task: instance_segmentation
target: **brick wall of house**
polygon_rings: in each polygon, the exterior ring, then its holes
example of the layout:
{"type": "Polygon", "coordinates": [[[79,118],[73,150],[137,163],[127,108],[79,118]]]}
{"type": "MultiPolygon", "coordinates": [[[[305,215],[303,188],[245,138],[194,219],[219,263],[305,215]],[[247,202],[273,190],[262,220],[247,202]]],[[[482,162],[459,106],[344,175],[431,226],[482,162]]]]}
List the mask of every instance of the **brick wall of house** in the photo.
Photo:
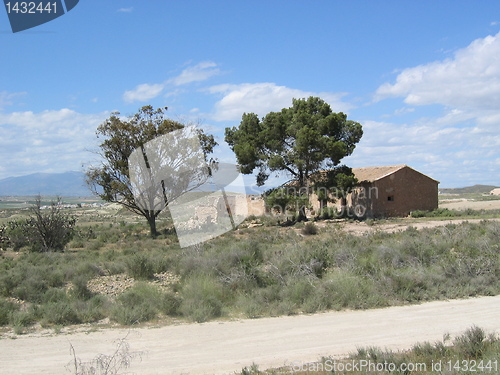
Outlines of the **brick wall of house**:
{"type": "MultiPolygon", "coordinates": [[[[347,198],[348,216],[369,217],[393,217],[408,216],[411,211],[420,210],[432,211],[438,207],[438,182],[423,174],[409,167],[405,166],[388,175],[371,182],[364,181],[354,188],[347,198]]],[[[268,213],[269,209],[265,207],[264,201],[261,197],[253,196],[247,196],[248,214],[261,215],[268,213]]],[[[308,216],[316,216],[320,211],[321,203],[313,192],[310,196],[310,203],[311,209],[307,211],[308,216]]],[[[334,202],[327,201],[327,207],[336,207],[341,211],[341,202],[338,200],[334,202]]]]}
{"type": "Polygon", "coordinates": [[[438,208],[438,182],[408,167],[405,167],[385,177],[363,186],[371,190],[371,198],[363,203],[368,205],[367,217],[380,217],[405,216],[409,215],[411,211],[418,210],[433,210],[438,208]]]}

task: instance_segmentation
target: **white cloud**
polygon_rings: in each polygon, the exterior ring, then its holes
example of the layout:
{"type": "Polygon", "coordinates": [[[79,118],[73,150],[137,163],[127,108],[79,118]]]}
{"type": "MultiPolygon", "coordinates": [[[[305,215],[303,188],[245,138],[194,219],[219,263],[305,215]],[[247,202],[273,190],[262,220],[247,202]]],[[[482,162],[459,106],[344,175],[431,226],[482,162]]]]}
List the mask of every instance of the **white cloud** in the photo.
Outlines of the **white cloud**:
{"type": "MultiPolygon", "coordinates": [[[[216,63],[209,61],[205,61],[189,67],[183,70],[178,76],[169,79],[161,83],[151,84],[147,83],[138,85],[132,90],[126,91],[123,95],[123,100],[129,103],[138,102],[146,102],[157,97],[168,87],[186,85],[193,82],[199,82],[204,81],[220,73],[216,63]]],[[[168,97],[177,95],[184,91],[177,89],[168,92],[165,96],[168,97]]]]}
{"type": "MultiPolygon", "coordinates": [[[[396,124],[366,123],[365,134],[352,159],[364,162],[375,162],[395,158],[395,164],[413,162],[426,168],[439,180],[446,181],[447,186],[463,186],[479,183],[500,184],[497,163],[500,147],[500,33],[494,36],[488,36],[474,41],[466,47],[455,52],[452,58],[405,69],[400,71],[394,83],[386,83],[378,88],[375,95],[376,102],[391,97],[402,97],[406,104],[414,106],[437,105],[443,106],[443,114],[437,118],[422,118],[411,124],[396,124]],[[400,149],[385,150],[382,148],[389,145],[397,138],[400,149]]],[[[425,109],[416,110],[415,114],[424,113],[425,109]]]]}
{"type": "Polygon", "coordinates": [[[0,94],[0,110],[2,110],[7,106],[14,104],[12,99],[16,97],[21,96],[26,94],[26,92],[9,93],[6,91],[1,91],[0,94]]]}
{"type": "Polygon", "coordinates": [[[472,185],[477,183],[494,184],[500,184],[498,177],[496,161],[500,147],[500,138],[482,130],[475,125],[465,126],[446,125],[444,128],[436,124],[437,119],[426,123],[401,124],[388,122],[367,121],[362,122],[364,133],[352,156],[345,158],[343,162],[353,167],[406,164],[444,183],[443,187],[454,187],[472,185]]]}
{"type": "Polygon", "coordinates": [[[163,90],[164,90],[165,86],[164,84],[139,84],[134,90],[126,91],[123,96],[123,98],[126,102],[130,103],[138,101],[143,102],[150,100],[160,95],[163,90]]]}
{"type": "Polygon", "coordinates": [[[292,98],[306,98],[310,96],[316,96],[320,97],[330,104],[335,112],[341,111],[345,112],[353,107],[341,101],[345,93],[329,93],[325,92],[319,93],[305,91],[284,86],[279,86],[274,83],[246,83],[236,85],[232,84],[226,84],[209,87],[208,91],[213,94],[223,94],[223,98],[215,104],[215,112],[212,116],[214,120],[219,121],[240,120],[243,113],[247,113],[252,112],[262,116],[271,111],[277,111],[283,108],[292,106],[292,98]]]}
{"type": "Polygon", "coordinates": [[[217,66],[217,64],[211,61],[204,61],[206,62],[201,62],[196,65],[187,68],[182,71],[178,76],[171,79],[167,82],[174,84],[176,86],[184,85],[189,83],[196,82],[204,81],[216,75],[220,74],[220,70],[217,66]]]}
{"type": "Polygon", "coordinates": [[[390,97],[404,97],[407,104],[414,105],[440,104],[451,107],[472,110],[488,110],[497,109],[500,102],[500,32],[496,35],[475,40],[468,47],[456,51],[453,58],[405,69],[398,75],[394,84],[386,83],[379,87],[374,98],[380,100],[390,97]]]}
{"type": "Polygon", "coordinates": [[[23,175],[36,172],[62,172],[70,170],[79,170],[82,164],[92,161],[95,157],[89,150],[94,150],[97,144],[95,133],[97,127],[109,114],[108,112],[97,114],[82,114],[69,109],[49,110],[38,113],[29,111],[0,114],[0,154],[0,159],[3,169],[0,174],[0,178],[23,175]]]}
{"type": "Polygon", "coordinates": [[[130,13],[132,12],[134,8],[133,7],[129,7],[127,8],[120,8],[116,11],[118,12],[125,13],[130,13]]]}

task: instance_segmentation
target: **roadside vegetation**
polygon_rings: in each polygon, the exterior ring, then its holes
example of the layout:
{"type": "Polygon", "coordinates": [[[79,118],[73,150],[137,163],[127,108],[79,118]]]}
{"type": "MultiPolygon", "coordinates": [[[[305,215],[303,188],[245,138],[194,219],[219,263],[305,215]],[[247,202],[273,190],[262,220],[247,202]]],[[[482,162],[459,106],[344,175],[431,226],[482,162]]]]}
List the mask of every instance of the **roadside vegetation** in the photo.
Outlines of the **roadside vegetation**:
{"type": "Polygon", "coordinates": [[[498,354],[500,350],[500,338],[495,334],[488,334],[482,329],[478,327],[471,327],[461,335],[453,339],[447,335],[440,341],[433,343],[427,342],[415,344],[409,351],[394,351],[375,347],[359,348],[347,358],[322,357],[318,362],[304,363],[294,362],[291,366],[260,371],[257,364],[243,368],[240,375],[285,375],[294,374],[298,375],[351,374],[359,374],[374,373],[382,375],[389,374],[443,374],[452,375],[457,374],[498,373],[499,367],[498,354]]]}
{"type": "Polygon", "coordinates": [[[475,218],[491,218],[500,217],[500,210],[496,209],[488,210],[483,209],[481,210],[467,209],[461,210],[457,210],[445,208],[439,208],[432,211],[428,211],[418,210],[412,211],[410,215],[413,218],[469,218],[467,219],[475,218]]]}
{"type": "MultiPolygon", "coordinates": [[[[59,329],[67,325],[96,322],[127,325],[173,320],[202,322],[218,318],[253,318],[345,309],[361,309],[481,295],[495,295],[500,293],[500,222],[485,221],[418,230],[411,227],[402,232],[390,233],[378,231],[360,236],[345,233],[336,222],[321,226],[311,222],[279,227],[273,218],[250,218],[248,221],[262,226],[240,229],[203,244],[183,249],[179,247],[173,229],[164,229],[155,240],[150,237],[147,223],[133,222],[134,216],[102,218],[98,214],[80,217],[71,240],[63,252],[32,252],[28,246],[0,251],[0,325],[21,334],[37,326],[59,329]],[[121,290],[107,293],[91,287],[101,280],[114,277],[128,280],[121,290]]],[[[168,224],[168,218],[161,218],[162,227],[168,224]]]]}

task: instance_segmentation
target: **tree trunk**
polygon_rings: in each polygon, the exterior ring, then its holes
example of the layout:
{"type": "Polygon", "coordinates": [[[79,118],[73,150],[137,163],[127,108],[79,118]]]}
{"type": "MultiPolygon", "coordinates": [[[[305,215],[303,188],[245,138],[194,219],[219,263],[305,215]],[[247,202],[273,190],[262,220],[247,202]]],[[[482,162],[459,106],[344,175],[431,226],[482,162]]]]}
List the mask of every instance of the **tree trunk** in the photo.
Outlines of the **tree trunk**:
{"type": "Polygon", "coordinates": [[[341,208],[340,213],[341,211],[341,216],[345,218],[346,217],[348,217],[347,205],[347,201],[346,197],[342,196],[340,199],[341,204],[341,208]]]}
{"type": "Polygon", "coordinates": [[[306,214],[306,206],[304,205],[302,205],[299,209],[297,220],[297,222],[308,221],[306,214]]]}
{"type": "Polygon", "coordinates": [[[150,228],[150,233],[151,237],[156,238],[158,234],[156,227],[156,216],[154,215],[154,211],[150,211],[146,218],[147,218],[148,223],[150,228]]]}

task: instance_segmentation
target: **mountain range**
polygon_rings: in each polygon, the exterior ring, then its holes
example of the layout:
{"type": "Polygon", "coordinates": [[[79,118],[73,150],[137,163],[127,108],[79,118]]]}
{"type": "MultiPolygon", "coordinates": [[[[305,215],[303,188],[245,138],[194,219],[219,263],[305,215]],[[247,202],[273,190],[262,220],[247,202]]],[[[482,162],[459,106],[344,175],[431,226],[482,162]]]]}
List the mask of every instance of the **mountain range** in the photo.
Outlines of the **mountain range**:
{"type": "Polygon", "coordinates": [[[458,188],[447,188],[439,189],[442,195],[443,194],[487,194],[489,193],[494,189],[499,187],[492,185],[475,185],[473,186],[458,188]]]}
{"type": "Polygon", "coordinates": [[[17,177],[11,177],[0,180],[0,196],[32,196],[36,195],[49,196],[62,196],[66,197],[79,196],[84,197],[93,195],[85,183],[85,175],[81,172],[70,171],[62,173],[38,173],[17,177]]]}

